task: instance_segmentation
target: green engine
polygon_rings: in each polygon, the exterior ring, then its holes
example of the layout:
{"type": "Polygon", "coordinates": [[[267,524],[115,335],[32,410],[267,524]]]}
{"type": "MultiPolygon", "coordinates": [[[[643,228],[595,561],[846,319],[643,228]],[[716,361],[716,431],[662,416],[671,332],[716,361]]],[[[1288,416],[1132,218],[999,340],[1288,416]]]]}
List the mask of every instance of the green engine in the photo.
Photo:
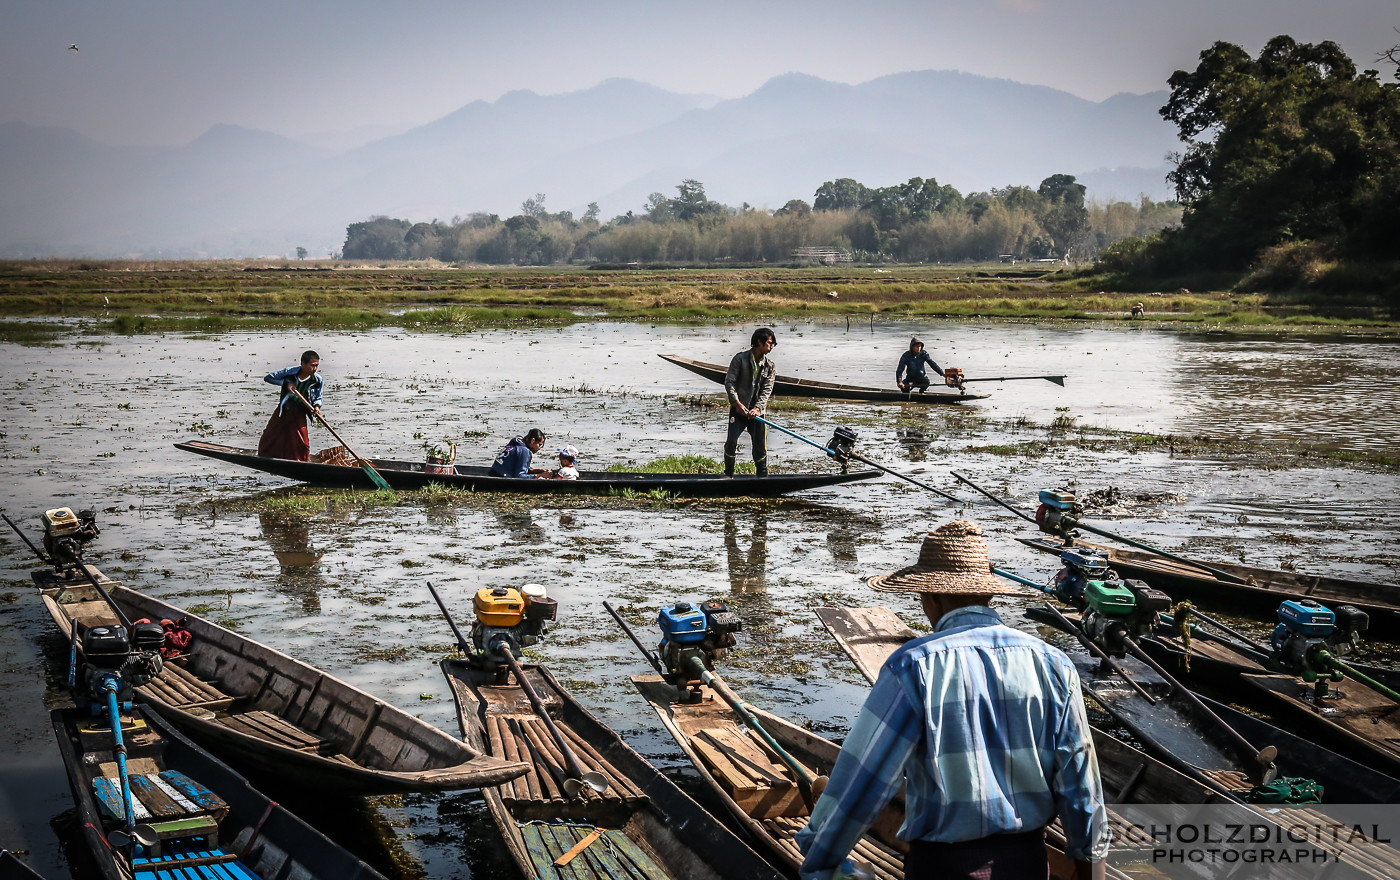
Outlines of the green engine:
{"type": "Polygon", "coordinates": [[[1171,603],[1170,597],[1138,580],[1108,581],[1093,580],[1086,584],[1084,594],[1086,608],[1083,617],[1083,628],[1086,634],[1108,654],[1120,658],[1126,655],[1126,639],[1136,639],[1153,632],[1158,622],[1158,615],[1170,609],[1171,603]]]}

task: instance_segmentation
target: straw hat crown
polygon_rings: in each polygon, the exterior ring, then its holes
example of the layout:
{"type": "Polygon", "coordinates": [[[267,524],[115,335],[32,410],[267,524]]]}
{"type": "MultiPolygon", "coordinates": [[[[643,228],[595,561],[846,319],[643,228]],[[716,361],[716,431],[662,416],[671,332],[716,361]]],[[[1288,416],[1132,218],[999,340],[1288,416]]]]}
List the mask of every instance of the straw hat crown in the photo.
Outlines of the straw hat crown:
{"type": "Polygon", "coordinates": [[[916,563],[893,572],[868,578],[865,582],[875,590],[889,592],[1013,595],[1021,595],[1020,590],[1005,583],[991,574],[987,548],[980,525],[969,521],[953,521],[926,534],[916,563]]]}

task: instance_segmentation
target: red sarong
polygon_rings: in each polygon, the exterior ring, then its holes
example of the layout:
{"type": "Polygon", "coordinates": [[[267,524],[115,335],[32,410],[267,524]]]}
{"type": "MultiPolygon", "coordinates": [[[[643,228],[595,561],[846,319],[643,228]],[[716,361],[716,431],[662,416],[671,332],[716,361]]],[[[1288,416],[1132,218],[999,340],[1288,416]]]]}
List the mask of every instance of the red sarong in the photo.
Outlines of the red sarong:
{"type": "Polygon", "coordinates": [[[306,414],[300,403],[293,400],[284,405],[280,414],[275,410],[262,433],[258,448],[258,456],[298,461],[310,461],[310,445],[306,414]]]}

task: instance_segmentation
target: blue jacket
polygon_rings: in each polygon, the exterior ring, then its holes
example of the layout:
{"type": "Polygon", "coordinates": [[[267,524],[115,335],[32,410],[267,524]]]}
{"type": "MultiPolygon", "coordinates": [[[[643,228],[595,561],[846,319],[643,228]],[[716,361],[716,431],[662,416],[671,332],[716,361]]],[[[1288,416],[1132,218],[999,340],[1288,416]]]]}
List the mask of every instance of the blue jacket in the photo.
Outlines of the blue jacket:
{"type": "Polygon", "coordinates": [[[900,382],[907,368],[910,381],[926,379],[927,377],[924,365],[931,366],[935,372],[942,376],[944,371],[931,359],[926,349],[922,349],[917,356],[911,351],[904,352],[899,361],[896,373],[896,383],[900,382]]]}
{"type": "MultiPolygon", "coordinates": [[[[265,376],[265,381],[281,388],[287,380],[296,384],[296,377],[300,370],[300,365],[290,367],[270,373],[265,376]]],[[[322,398],[323,382],[322,375],[318,372],[312,376],[307,399],[313,406],[320,406],[322,398]]],[[[288,399],[295,399],[290,395],[284,393],[282,399],[279,403],[278,413],[280,416],[288,399]]]]}
{"type": "Polygon", "coordinates": [[[535,478],[529,471],[532,460],[532,453],[520,437],[514,437],[508,443],[497,455],[489,471],[491,475],[502,477],[521,478],[535,478]]]}

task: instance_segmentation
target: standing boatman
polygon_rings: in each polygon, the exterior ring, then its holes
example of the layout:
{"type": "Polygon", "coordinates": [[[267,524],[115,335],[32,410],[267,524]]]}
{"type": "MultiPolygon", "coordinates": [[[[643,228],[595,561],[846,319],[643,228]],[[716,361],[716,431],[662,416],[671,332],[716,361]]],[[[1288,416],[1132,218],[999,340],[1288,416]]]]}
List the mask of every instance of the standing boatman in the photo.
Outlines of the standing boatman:
{"type": "Polygon", "coordinates": [[[903,865],[906,880],[1047,880],[1046,828],[1058,815],[1076,880],[1102,880],[1111,837],[1096,756],[1075,665],[1063,652],[1031,634],[1006,626],[990,605],[994,595],[1019,593],[990,574],[986,544],[977,523],[956,520],[926,534],[916,564],[865,581],[876,591],[916,593],[934,631],[900,646],[885,663],[845,742],[807,826],[795,836],[805,859],[800,869],[801,880],[829,880],[902,784],[905,788],[905,820],[899,834],[910,846],[903,865]]]}
{"type": "Polygon", "coordinates": [[[897,385],[901,391],[909,391],[917,387],[921,393],[926,391],[931,383],[925,370],[925,365],[931,367],[941,378],[945,373],[932,359],[924,349],[922,341],[917,338],[911,338],[909,350],[902,355],[897,366],[896,377],[897,385]],[[903,378],[907,369],[908,373],[907,380],[903,378]]]}
{"type": "Polygon", "coordinates": [[[314,414],[320,416],[323,384],[323,379],[319,372],[319,356],[314,350],[307,350],[302,354],[299,366],[293,366],[266,374],[264,381],[280,387],[282,393],[278,407],[270,418],[260,438],[258,449],[259,456],[299,461],[310,461],[310,444],[307,423],[307,409],[291,391],[296,391],[311,404],[314,414]]]}
{"type": "Polygon", "coordinates": [[[767,477],[766,425],[755,420],[763,414],[773,391],[776,367],[767,356],[776,345],[776,336],[771,328],[763,327],[754,331],[751,337],[751,348],[737,353],[732,359],[725,378],[725,386],[730,405],[728,429],[724,450],[725,476],[734,476],[739,435],[747,430],[752,442],[752,451],[757,477],[767,477]]]}

